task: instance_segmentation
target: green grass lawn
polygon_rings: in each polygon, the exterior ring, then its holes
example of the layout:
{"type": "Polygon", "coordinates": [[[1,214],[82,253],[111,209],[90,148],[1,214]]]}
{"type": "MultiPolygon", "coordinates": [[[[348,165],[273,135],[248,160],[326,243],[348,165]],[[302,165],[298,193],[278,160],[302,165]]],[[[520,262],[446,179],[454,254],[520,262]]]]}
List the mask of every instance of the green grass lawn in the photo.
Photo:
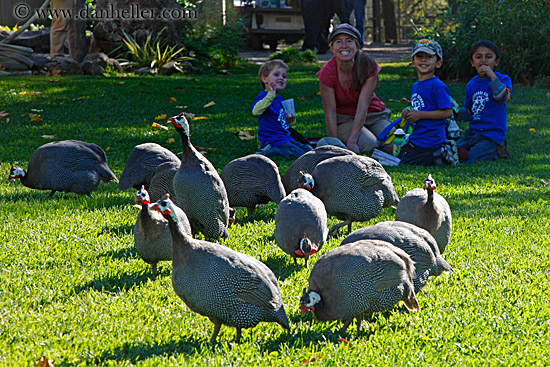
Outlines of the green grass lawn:
{"type": "MultiPolygon", "coordinates": [[[[171,289],[171,262],[160,263],[158,280],[151,282],[151,268],[138,257],[133,244],[133,228],[138,211],[133,206],[135,192],[119,192],[115,183],[101,183],[89,197],[60,193],[49,199],[47,191],[30,190],[7,178],[11,164],[26,167],[30,154],[39,146],[52,140],[76,139],[96,143],[106,150],[110,167],[119,177],[131,149],[141,142],[156,142],[179,154],[181,148],[179,137],[171,125],[167,131],[151,128],[153,121],[166,126],[166,118],[185,110],[199,117],[190,121],[192,144],[208,149],[206,155],[219,171],[231,160],[256,151],[256,140],[240,140],[235,133],[258,127],[249,107],[260,90],[256,65],[246,65],[226,75],[203,74],[178,77],[10,77],[0,79],[0,111],[6,111],[0,122],[0,167],[4,177],[0,183],[0,366],[33,366],[44,355],[56,366],[170,366],[193,365],[226,366],[357,366],[424,365],[429,366],[548,365],[550,356],[550,230],[549,226],[550,174],[550,102],[544,89],[516,86],[508,107],[510,160],[440,168],[387,167],[399,196],[420,185],[430,171],[437,182],[438,192],[447,199],[453,214],[453,234],[444,256],[457,272],[431,279],[418,296],[422,312],[409,314],[401,302],[393,309],[363,320],[363,332],[357,336],[354,323],[346,335],[338,335],[342,323],[319,323],[309,314],[302,319],[298,307],[302,289],[307,286],[308,270],[298,266],[274,244],[275,203],[266,204],[248,221],[243,207],[237,211],[237,225],[229,228],[230,238],[223,244],[264,261],[277,275],[292,328],[290,332],[268,322],[243,331],[243,344],[234,344],[235,328],[223,327],[216,345],[207,344],[214,327],[207,318],[191,312],[171,289]]],[[[288,85],[282,97],[295,99],[298,130],[308,137],[324,136],[324,120],[316,75],[319,65],[291,67],[288,85]]],[[[410,68],[403,64],[384,64],[377,93],[383,100],[409,97],[413,80],[410,68]]],[[[394,218],[394,209],[385,209],[377,219],[354,224],[354,229],[394,218]]],[[[462,103],[465,84],[448,82],[453,98],[462,103]]],[[[396,118],[405,105],[398,102],[386,102],[396,118]]],[[[325,253],[339,244],[344,235],[330,240],[320,253],[325,253]]],[[[282,174],[293,161],[276,160],[282,174]]],[[[338,222],[329,218],[329,226],[338,222]]]]}

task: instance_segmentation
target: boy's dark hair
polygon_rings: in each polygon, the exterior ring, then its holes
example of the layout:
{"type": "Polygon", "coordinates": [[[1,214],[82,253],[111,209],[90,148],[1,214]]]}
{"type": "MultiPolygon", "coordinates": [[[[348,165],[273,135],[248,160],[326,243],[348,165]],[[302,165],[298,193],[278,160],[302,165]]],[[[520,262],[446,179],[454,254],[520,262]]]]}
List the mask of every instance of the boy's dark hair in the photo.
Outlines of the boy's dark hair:
{"type": "Polygon", "coordinates": [[[470,58],[471,60],[478,48],[483,47],[487,48],[494,52],[497,60],[500,58],[500,50],[498,46],[493,42],[489,40],[481,40],[476,42],[471,46],[470,51],[470,58]]]}
{"type": "Polygon", "coordinates": [[[284,61],[279,59],[275,59],[265,62],[260,68],[258,74],[259,79],[262,86],[265,90],[265,86],[261,78],[263,77],[267,77],[276,67],[280,67],[284,69],[288,72],[289,68],[288,67],[284,62],[284,61]]]}

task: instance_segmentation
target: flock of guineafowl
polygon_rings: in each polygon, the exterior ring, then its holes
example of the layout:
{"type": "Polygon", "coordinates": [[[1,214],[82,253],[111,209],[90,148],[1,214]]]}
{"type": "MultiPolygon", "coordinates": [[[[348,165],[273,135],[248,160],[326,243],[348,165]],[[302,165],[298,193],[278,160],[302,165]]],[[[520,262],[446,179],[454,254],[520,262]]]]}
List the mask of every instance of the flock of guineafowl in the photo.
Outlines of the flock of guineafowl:
{"type": "MultiPolygon", "coordinates": [[[[245,207],[250,216],[257,205],[273,201],[278,205],[275,217],[275,238],[277,245],[294,259],[303,258],[307,268],[310,256],[321,250],[329,235],[348,225],[348,235],[338,247],[320,256],[311,270],[307,288],[303,290],[300,305],[302,315],[311,310],[319,321],[344,320],[343,332],[355,318],[360,332],[362,315],[393,308],[401,299],[410,311],[421,311],[416,296],[431,276],[454,271],[442,256],[451,236],[452,222],[450,209],[445,199],[435,192],[436,183],[429,175],[422,188],[411,190],[402,199],[398,198],[389,175],[377,161],[336,146],[319,147],[297,159],[281,178],[276,164],[265,156],[253,154],[230,161],[219,174],[211,163],[193,147],[190,140],[189,125],[184,114],[168,119],[181,136],[183,150],[181,161],[175,154],[155,143],[140,144],[133,149],[118,182],[119,190],[137,189],[136,201],[141,207],[134,228],[135,247],[139,256],[151,266],[154,280],[158,261],[172,260],[172,283],[174,290],[190,309],[209,318],[214,325],[211,343],[215,341],[222,325],[236,326],[238,342],[241,336],[241,329],[254,327],[260,322],[275,322],[289,330],[289,325],[276,276],[268,266],[251,256],[210,241],[228,237],[227,225],[234,217],[234,207],[245,207]],[[366,221],[378,216],[382,209],[391,206],[396,207],[396,221],[386,221],[351,232],[352,221],[366,221]],[[343,221],[331,228],[327,228],[327,214],[343,221]],[[193,238],[200,232],[207,240],[193,238]]],[[[59,191],[89,194],[102,181],[118,181],[108,166],[105,152],[96,144],[70,140],[45,144],[36,150],[29,159],[27,170],[12,167],[9,179],[19,178],[23,185],[33,189],[59,191]]]]}

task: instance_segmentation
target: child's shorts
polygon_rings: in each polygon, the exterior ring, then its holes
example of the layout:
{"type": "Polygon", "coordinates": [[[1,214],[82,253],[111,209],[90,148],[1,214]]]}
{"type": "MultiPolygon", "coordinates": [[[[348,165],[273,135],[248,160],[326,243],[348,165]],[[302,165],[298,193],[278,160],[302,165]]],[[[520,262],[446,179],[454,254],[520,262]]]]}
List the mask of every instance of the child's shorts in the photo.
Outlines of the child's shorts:
{"type": "Polygon", "coordinates": [[[310,145],[305,144],[295,141],[287,142],[279,146],[274,148],[269,144],[267,144],[260,149],[256,154],[260,154],[271,158],[278,157],[283,157],[287,158],[294,157],[299,157],[309,151],[313,149],[310,145]]]}

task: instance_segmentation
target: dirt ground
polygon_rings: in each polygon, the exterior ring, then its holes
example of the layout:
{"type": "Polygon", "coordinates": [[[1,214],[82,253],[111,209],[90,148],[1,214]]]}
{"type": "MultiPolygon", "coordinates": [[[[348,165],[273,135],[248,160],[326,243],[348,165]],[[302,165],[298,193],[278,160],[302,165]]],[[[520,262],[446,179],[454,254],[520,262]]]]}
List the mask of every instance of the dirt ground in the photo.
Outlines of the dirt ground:
{"type": "MultiPolygon", "coordinates": [[[[410,53],[413,46],[407,45],[379,44],[371,44],[363,48],[363,51],[365,51],[369,54],[379,63],[389,62],[408,61],[410,58],[410,53]]],[[[240,57],[254,63],[261,64],[269,60],[270,55],[274,53],[267,49],[257,51],[255,50],[245,50],[240,52],[240,57]]],[[[319,61],[327,61],[331,59],[333,55],[329,50],[326,54],[321,55],[317,55],[319,61]]],[[[288,45],[279,45],[278,50],[284,49],[288,45]]]]}

